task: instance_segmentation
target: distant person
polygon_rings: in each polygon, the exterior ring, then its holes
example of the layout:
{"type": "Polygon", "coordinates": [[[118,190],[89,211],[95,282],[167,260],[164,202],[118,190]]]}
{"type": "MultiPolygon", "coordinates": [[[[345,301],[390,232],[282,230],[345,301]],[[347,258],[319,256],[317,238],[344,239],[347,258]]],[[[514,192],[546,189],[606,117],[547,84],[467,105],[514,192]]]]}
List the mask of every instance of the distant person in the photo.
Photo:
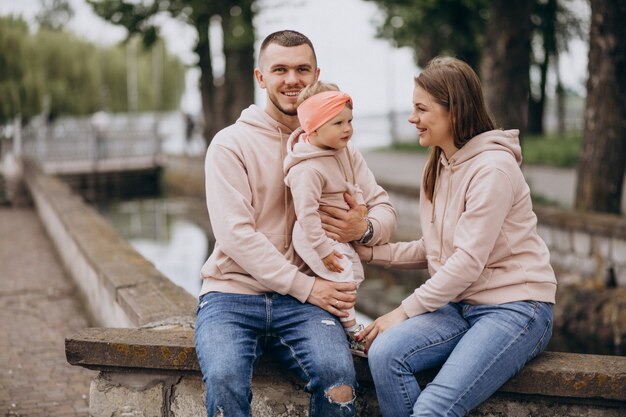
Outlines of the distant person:
{"type": "Polygon", "coordinates": [[[194,119],[192,115],[184,111],[183,115],[185,124],[185,148],[187,153],[191,153],[193,139],[195,127],[195,123],[194,119]]]}
{"type": "Polygon", "coordinates": [[[95,142],[96,148],[95,150],[97,159],[105,159],[108,157],[107,140],[107,131],[110,125],[110,117],[108,113],[104,111],[98,111],[92,115],[91,119],[91,123],[95,138],[95,142]]]}
{"type": "Polygon", "coordinates": [[[13,151],[8,151],[3,156],[0,165],[0,180],[3,180],[5,189],[0,191],[4,191],[6,202],[13,206],[23,206],[27,204],[27,194],[23,183],[24,179],[24,173],[21,159],[15,155],[13,151]]]}
{"type": "MultiPolygon", "coordinates": [[[[344,192],[354,197],[363,217],[367,216],[367,208],[364,201],[362,189],[376,189],[377,185],[370,172],[362,168],[357,176],[352,155],[359,152],[349,143],[353,133],[352,122],[352,99],[348,94],[340,92],[337,85],[319,82],[306,86],[300,93],[297,102],[297,112],[301,127],[292,133],[287,143],[287,156],[284,162],[285,182],[290,189],[294,204],[297,219],[293,229],[293,244],[297,253],[318,277],[338,282],[356,282],[357,286],[364,280],[364,272],[358,255],[351,244],[337,241],[328,237],[324,231],[319,212],[320,206],[333,207],[345,210],[351,209],[344,197],[344,192]]],[[[348,336],[352,352],[363,357],[364,343],[356,341],[355,336],[364,327],[356,322],[355,308],[345,309],[349,315],[340,319],[348,336]]],[[[368,229],[360,243],[368,243],[372,237],[373,225],[367,217],[368,229]]]]}
{"type": "Polygon", "coordinates": [[[486,109],[479,80],[474,71],[462,61],[451,58],[434,58],[415,80],[412,113],[408,120],[418,128],[420,145],[430,147],[430,157],[424,171],[420,196],[420,218],[423,237],[419,240],[358,249],[362,259],[371,264],[402,268],[428,268],[431,277],[403,301],[399,307],[375,320],[360,333],[369,348],[369,363],[382,413],[389,417],[414,416],[463,416],[488,398],[530,360],[543,351],[550,340],[553,322],[552,305],[555,301],[556,279],[550,264],[548,248],[536,232],[537,219],[532,209],[530,191],[519,166],[522,159],[517,130],[497,130],[486,109]],[[413,376],[416,372],[440,366],[440,370],[432,382],[422,389],[413,376]]]}
{"type": "MultiPolygon", "coordinates": [[[[285,30],[269,34],[261,44],[258,66],[253,73],[259,86],[267,92],[265,108],[251,104],[234,124],[218,132],[208,148],[205,165],[207,205],[216,242],[213,252],[202,269],[203,282],[197,311],[195,346],[206,389],[207,416],[250,416],[251,382],[254,367],[262,354],[268,352],[303,379],[305,390],[311,394],[309,413],[310,417],[354,416],[356,383],[354,365],[347,338],[337,317],[347,317],[346,310],[355,306],[355,282],[334,282],[310,275],[310,270],[296,254],[291,239],[295,216],[293,204],[284,182],[283,161],[288,137],[299,125],[296,109],[297,96],[303,88],[317,80],[320,72],[311,40],[296,31],[285,30]]],[[[395,227],[396,216],[385,191],[369,182],[363,196],[373,228],[368,244],[372,245],[386,241],[395,227]]],[[[347,196],[351,208],[332,211],[330,233],[345,242],[363,240],[368,231],[368,223],[352,198],[347,196]]],[[[360,178],[371,176],[359,154],[351,150],[356,176],[360,178]]]]}

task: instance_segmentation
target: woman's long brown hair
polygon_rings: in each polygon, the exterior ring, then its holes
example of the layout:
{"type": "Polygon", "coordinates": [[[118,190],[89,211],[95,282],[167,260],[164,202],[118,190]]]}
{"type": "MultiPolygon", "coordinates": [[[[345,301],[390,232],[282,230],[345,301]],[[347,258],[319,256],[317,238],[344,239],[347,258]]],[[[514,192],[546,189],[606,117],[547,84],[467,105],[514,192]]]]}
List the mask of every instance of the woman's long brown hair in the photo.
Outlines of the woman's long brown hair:
{"type": "MultiPolygon", "coordinates": [[[[494,129],[495,125],[486,107],[479,78],[470,66],[459,59],[448,57],[437,57],[432,59],[423,71],[415,79],[415,84],[425,90],[433,99],[437,103],[449,111],[452,134],[455,146],[460,149],[472,138],[481,133],[494,129]]],[[[427,198],[432,201],[437,177],[439,172],[441,152],[441,148],[432,146],[424,173],[422,184],[427,198]]]]}

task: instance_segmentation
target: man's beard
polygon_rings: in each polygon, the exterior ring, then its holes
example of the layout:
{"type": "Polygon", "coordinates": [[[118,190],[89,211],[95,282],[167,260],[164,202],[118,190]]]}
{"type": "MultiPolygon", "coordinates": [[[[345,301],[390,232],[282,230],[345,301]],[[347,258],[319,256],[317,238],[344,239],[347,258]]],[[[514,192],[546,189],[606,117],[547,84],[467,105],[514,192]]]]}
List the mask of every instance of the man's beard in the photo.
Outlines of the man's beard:
{"type": "Polygon", "coordinates": [[[296,116],[297,114],[297,109],[289,110],[284,109],[279,103],[275,96],[271,95],[270,97],[269,95],[270,100],[279,111],[284,114],[288,116],[296,116]]]}

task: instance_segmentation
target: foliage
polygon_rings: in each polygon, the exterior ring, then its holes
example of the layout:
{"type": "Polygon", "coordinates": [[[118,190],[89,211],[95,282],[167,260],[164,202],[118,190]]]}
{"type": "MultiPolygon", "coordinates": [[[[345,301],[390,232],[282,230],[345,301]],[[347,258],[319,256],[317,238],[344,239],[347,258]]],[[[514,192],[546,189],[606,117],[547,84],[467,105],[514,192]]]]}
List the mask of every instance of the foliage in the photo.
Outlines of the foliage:
{"type": "Polygon", "coordinates": [[[0,19],[0,98],[0,123],[6,123],[19,114],[24,118],[28,119],[38,113],[41,108],[41,98],[43,94],[43,78],[28,65],[36,58],[36,46],[33,39],[29,35],[27,24],[21,19],[7,17],[0,19]]]}
{"type": "MultiPolygon", "coordinates": [[[[27,25],[22,19],[0,18],[0,108],[0,123],[6,123],[19,114],[26,121],[43,111],[52,118],[62,115],[83,115],[102,109],[113,111],[127,111],[127,55],[125,47],[99,48],[66,32],[42,28],[35,33],[30,33],[27,25]]],[[[152,51],[142,49],[137,55],[139,111],[177,109],[184,86],[184,65],[176,59],[164,55],[162,42],[157,42],[155,53],[162,54],[162,79],[154,72],[152,51]]]]}
{"type": "Polygon", "coordinates": [[[255,33],[253,25],[253,19],[256,8],[254,0],[159,0],[149,1],[123,0],[87,0],[97,14],[111,23],[125,27],[131,36],[136,34],[141,37],[145,45],[152,45],[158,34],[158,17],[165,15],[188,24],[197,30],[198,40],[194,50],[198,58],[197,64],[201,72],[200,83],[204,117],[204,135],[208,142],[215,132],[234,121],[242,109],[254,101],[254,86],[252,77],[255,33]],[[214,79],[211,46],[209,38],[211,21],[219,21],[222,27],[223,37],[223,51],[226,73],[223,79],[214,79]]]}
{"type": "Polygon", "coordinates": [[[67,0],[39,0],[41,8],[35,19],[41,28],[52,30],[62,30],[68,22],[74,15],[74,11],[67,0]]]}
{"type": "MultiPolygon", "coordinates": [[[[391,40],[398,46],[408,46],[414,50],[416,62],[421,68],[434,56],[442,54],[455,56],[466,61],[474,68],[478,69],[484,42],[485,27],[489,16],[489,1],[485,0],[364,0],[376,3],[383,12],[385,18],[378,28],[378,36],[391,40]]],[[[567,45],[570,38],[584,38],[584,24],[571,10],[570,4],[574,0],[534,0],[534,9],[531,21],[536,44],[550,55],[567,50],[567,45]]]]}
{"type": "Polygon", "coordinates": [[[534,136],[526,135],[522,144],[523,159],[525,164],[534,165],[545,165],[559,167],[575,167],[579,162],[582,144],[582,131],[577,131],[561,135],[557,134],[550,134],[534,136]]]}
{"type": "Polygon", "coordinates": [[[466,61],[474,68],[478,68],[483,41],[482,39],[488,15],[487,10],[490,2],[486,0],[447,0],[443,1],[427,0],[365,0],[374,2],[383,10],[385,17],[384,22],[379,26],[378,31],[379,36],[394,41],[396,45],[401,47],[408,46],[414,50],[416,63],[422,68],[431,59],[437,55],[444,54],[455,56],[466,61]]]}

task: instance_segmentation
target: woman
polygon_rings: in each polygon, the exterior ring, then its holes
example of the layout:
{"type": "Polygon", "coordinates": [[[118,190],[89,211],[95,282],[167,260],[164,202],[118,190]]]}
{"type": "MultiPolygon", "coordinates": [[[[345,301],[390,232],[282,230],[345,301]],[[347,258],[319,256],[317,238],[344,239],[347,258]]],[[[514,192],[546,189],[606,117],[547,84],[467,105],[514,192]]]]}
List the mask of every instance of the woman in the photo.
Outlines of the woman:
{"type": "Polygon", "coordinates": [[[430,147],[431,154],[423,175],[420,199],[420,214],[423,237],[419,240],[358,249],[361,259],[369,263],[394,268],[429,268],[430,278],[394,310],[379,318],[359,334],[369,349],[369,362],[383,416],[462,416],[485,400],[547,346],[552,330],[552,305],[555,301],[556,280],[549,262],[549,250],[536,232],[536,217],[532,210],[530,192],[519,167],[522,159],[517,130],[496,130],[485,106],[480,83],[474,71],[464,62],[451,58],[435,58],[416,79],[413,97],[413,111],[408,121],[418,128],[421,145],[430,147]],[[413,374],[439,365],[441,369],[430,384],[421,390],[413,374]]]}

